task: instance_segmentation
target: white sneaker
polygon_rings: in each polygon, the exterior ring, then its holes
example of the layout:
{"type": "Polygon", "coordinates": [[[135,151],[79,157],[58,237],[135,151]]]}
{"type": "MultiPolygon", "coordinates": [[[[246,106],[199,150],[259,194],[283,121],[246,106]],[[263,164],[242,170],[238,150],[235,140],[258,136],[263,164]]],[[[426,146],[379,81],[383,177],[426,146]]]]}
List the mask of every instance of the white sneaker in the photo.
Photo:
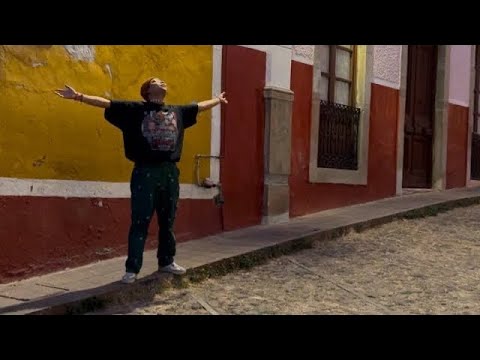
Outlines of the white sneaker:
{"type": "Polygon", "coordinates": [[[164,267],[162,267],[158,270],[161,272],[167,273],[171,273],[177,275],[182,275],[186,273],[186,269],[180,266],[174,262],[174,263],[164,267]]]}
{"type": "Polygon", "coordinates": [[[130,284],[135,282],[137,277],[137,274],[128,272],[126,272],[121,281],[122,283],[126,284],[130,284]]]}

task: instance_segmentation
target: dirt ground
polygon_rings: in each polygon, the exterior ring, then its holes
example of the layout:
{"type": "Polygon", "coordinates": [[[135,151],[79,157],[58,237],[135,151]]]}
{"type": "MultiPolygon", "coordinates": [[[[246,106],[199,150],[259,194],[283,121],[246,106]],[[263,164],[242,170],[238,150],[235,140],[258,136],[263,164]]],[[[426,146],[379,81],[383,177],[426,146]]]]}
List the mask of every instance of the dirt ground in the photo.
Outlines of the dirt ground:
{"type": "Polygon", "coordinates": [[[198,284],[194,284],[185,289],[171,289],[155,296],[154,301],[126,304],[109,309],[104,314],[254,314],[480,314],[480,271],[478,266],[480,257],[480,205],[453,210],[428,219],[402,220],[360,233],[352,233],[340,239],[316,243],[314,248],[272,260],[248,271],[240,271],[218,278],[210,279],[198,284]]]}

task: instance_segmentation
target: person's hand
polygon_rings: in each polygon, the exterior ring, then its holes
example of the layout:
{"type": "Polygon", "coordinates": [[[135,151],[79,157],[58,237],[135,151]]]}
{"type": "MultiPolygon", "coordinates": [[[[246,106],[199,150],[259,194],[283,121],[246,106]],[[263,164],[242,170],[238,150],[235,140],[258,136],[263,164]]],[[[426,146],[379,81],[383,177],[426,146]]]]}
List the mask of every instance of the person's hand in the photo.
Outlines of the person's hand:
{"type": "Polygon", "coordinates": [[[57,95],[63,98],[68,99],[76,99],[76,98],[79,94],[71,87],[67,85],[66,84],[64,89],[57,89],[55,92],[57,95]]]}
{"type": "Polygon", "coordinates": [[[221,103],[229,104],[228,103],[228,101],[225,96],[225,92],[222,92],[217,98],[219,99],[221,103]]]}

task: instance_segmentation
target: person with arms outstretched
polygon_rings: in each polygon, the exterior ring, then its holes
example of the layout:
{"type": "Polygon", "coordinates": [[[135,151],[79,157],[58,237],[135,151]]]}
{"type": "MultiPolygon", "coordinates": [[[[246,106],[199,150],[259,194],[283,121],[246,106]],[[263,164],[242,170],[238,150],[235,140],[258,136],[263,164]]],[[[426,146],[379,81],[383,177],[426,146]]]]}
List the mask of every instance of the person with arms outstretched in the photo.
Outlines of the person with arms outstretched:
{"type": "Polygon", "coordinates": [[[181,158],[184,134],[184,130],[196,124],[198,113],[212,108],[222,103],[228,104],[224,93],[213,99],[187,105],[168,105],[164,102],[167,91],[167,83],[157,78],[151,78],[141,86],[140,94],[144,101],[121,101],[83,94],[66,85],[64,89],[59,89],[54,92],[61,97],[104,109],[104,116],[107,121],[121,130],[123,134],[125,156],[134,163],[130,184],[131,194],[131,223],[128,238],[128,254],[125,266],[127,270],[121,281],[125,283],[134,283],[143,263],[143,253],[149,225],[154,212],[158,213],[159,237],[157,255],[159,271],[181,275],[187,271],[173,261],[176,251],[176,241],[173,229],[179,195],[179,171],[177,164],[181,158]]]}

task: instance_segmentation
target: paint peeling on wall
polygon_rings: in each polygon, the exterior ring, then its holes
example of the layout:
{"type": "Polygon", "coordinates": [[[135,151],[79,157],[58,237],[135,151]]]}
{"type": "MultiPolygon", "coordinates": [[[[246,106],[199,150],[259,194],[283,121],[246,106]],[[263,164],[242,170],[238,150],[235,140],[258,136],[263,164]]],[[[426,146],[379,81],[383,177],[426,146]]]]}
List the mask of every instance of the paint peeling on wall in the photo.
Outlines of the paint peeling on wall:
{"type": "Polygon", "coordinates": [[[92,45],[65,45],[64,47],[65,49],[74,59],[82,61],[93,62],[95,59],[95,47],[92,45]]]}
{"type": "Polygon", "coordinates": [[[293,45],[293,60],[308,64],[313,65],[314,53],[314,45],[293,45]]]}
{"type": "Polygon", "coordinates": [[[107,64],[105,65],[105,69],[109,75],[112,80],[113,78],[112,71],[110,66],[111,65],[107,64]]]}

